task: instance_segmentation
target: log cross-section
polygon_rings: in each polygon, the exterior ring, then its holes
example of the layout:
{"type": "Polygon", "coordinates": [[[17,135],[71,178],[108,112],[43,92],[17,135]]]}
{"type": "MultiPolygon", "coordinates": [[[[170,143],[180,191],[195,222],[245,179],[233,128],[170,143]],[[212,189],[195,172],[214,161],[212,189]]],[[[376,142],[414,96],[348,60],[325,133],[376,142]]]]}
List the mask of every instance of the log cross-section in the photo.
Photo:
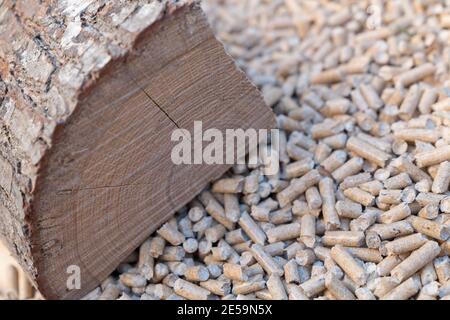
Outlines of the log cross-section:
{"type": "Polygon", "coordinates": [[[224,173],[230,165],[174,165],[170,157],[172,147],[171,132],[178,127],[193,131],[194,121],[203,121],[203,129],[254,128],[271,128],[274,124],[274,117],[257,90],[237,67],[214,36],[198,3],[189,1],[157,0],[0,0],[0,234],[44,297],[52,299],[79,298],[99,284],[153,231],[206,186],[208,182],[224,173]],[[81,289],[68,288],[69,266],[78,266],[81,271],[81,289]]]}

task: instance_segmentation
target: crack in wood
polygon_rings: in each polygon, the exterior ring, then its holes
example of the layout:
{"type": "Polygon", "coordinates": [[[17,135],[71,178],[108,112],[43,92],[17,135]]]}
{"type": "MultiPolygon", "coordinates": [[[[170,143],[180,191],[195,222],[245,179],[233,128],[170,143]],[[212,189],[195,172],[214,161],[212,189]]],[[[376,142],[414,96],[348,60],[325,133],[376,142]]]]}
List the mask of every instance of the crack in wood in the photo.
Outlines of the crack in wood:
{"type": "Polygon", "coordinates": [[[139,85],[139,84],[130,73],[130,72],[127,67],[127,71],[126,74],[129,79],[135,84],[138,89],[142,91],[151,102],[153,102],[162,113],[179,129],[180,129],[180,127],[175,121],[162,107],[144,88],[139,85]]]}
{"type": "Polygon", "coordinates": [[[149,93],[144,90],[143,88],[139,87],[142,92],[157,106],[160,111],[162,111],[173,124],[179,129],[180,129],[179,125],[175,122],[165,110],[160,106],[156,100],[151,97],[149,93]]]}

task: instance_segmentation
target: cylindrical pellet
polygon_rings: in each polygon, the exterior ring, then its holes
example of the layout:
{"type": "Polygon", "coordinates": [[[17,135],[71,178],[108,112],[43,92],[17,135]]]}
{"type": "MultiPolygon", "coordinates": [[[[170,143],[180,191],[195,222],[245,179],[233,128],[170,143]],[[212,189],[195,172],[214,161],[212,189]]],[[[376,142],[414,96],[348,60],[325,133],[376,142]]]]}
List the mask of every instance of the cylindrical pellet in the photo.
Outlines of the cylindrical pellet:
{"type": "Polygon", "coordinates": [[[413,296],[414,295],[419,292],[420,288],[420,281],[418,277],[412,277],[402,283],[387,294],[381,297],[381,300],[406,300],[413,296]]]}
{"type": "Polygon", "coordinates": [[[384,245],[389,255],[397,255],[402,254],[413,251],[417,249],[423,245],[427,240],[425,236],[419,233],[399,238],[387,243],[384,245]]]}
{"type": "Polygon", "coordinates": [[[302,217],[300,227],[301,225],[300,235],[300,239],[307,247],[312,248],[314,247],[316,240],[316,220],[314,216],[312,215],[307,214],[302,217]]]}
{"type": "Polygon", "coordinates": [[[317,184],[321,177],[317,170],[311,170],[300,178],[292,180],[290,185],[286,188],[277,194],[277,199],[279,202],[281,208],[287,205],[300,195],[304,193],[308,188],[313,186],[317,184]]]}
{"type": "Polygon", "coordinates": [[[416,162],[419,167],[426,167],[442,163],[442,162],[450,160],[450,145],[445,145],[441,147],[439,147],[430,151],[426,151],[419,153],[415,155],[416,162]]]}
{"type": "Polygon", "coordinates": [[[411,211],[409,206],[405,203],[402,203],[381,214],[378,219],[379,222],[385,224],[389,224],[395,222],[400,221],[411,215],[411,211]]]}
{"type": "Polygon", "coordinates": [[[326,230],[334,230],[340,227],[340,221],[335,206],[335,194],[333,180],[327,177],[320,180],[319,184],[319,188],[322,199],[323,204],[322,205],[322,214],[324,219],[326,230]]]}
{"type": "Polygon", "coordinates": [[[322,244],[326,246],[342,245],[352,247],[359,247],[363,245],[365,240],[364,233],[356,231],[327,231],[322,238],[322,244]]]}
{"type": "Polygon", "coordinates": [[[336,244],[331,250],[331,256],[333,259],[352,280],[356,283],[362,286],[367,282],[367,276],[363,267],[354,259],[352,255],[341,246],[336,244]]]}
{"type": "Polygon", "coordinates": [[[367,207],[367,206],[371,206],[374,204],[375,198],[373,195],[356,187],[352,188],[349,188],[345,190],[344,191],[344,195],[354,202],[359,203],[367,207]]]}
{"type": "Polygon", "coordinates": [[[195,282],[202,281],[200,282],[207,281],[209,277],[209,272],[207,268],[203,266],[191,266],[193,267],[188,267],[185,272],[184,277],[189,281],[193,281],[195,282]]]}
{"type": "Polygon", "coordinates": [[[431,190],[435,193],[439,194],[440,193],[444,193],[448,191],[449,191],[450,177],[450,161],[446,161],[441,163],[440,163],[435,177],[434,178],[431,190]]]}
{"type": "Polygon", "coordinates": [[[411,216],[408,220],[416,231],[424,234],[435,239],[443,241],[447,240],[450,236],[450,226],[443,224],[437,223],[437,222],[425,219],[415,216],[411,216]]]}
{"type": "Polygon", "coordinates": [[[288,299],[286,291],[280,276],[273,274],[269,277],[269,278],[267,282],[267,287],[271,295],[272,299],[277,300],[286,300],[288,299]]]}
{"type": "Polygon", "coordinates": [[[434,241],[427,241],[423,246],[416,250],[412,252],[410,256],[404,260],[391,271],[391,276],[399,282],[403,281],[422,268],[431,261],[439,254],[440,250],[439,244],[434,241]]]}
{"type": "Polygon", "coordinates": [[[298,223],[292,223],[290,224],[286,224],[275,227],[271,229],[266,232],[268,239],[269,243],[273,243],[279,241],[284,241],[294,239],[300,236],[301,228],[300,224],[298,223]]]}
{"type": "Polygon", "coordinates": [[[265,243],[266,239],[266,235],[264,232],[255,221],[251,218],[249,214],[245,212],[243,212],[240,219],[239,220],[239,224],[241,227],[252,241],[256,242],[255,243],[263,245],[265,243]]]}
{"type": "Polygon", "coordinates": [[[208,300],[210,297],[211,292],[208,290],[199,286],[189,282],[182,279],[177,279],[174,285],[174,290],[176,294],[180,296],[189,300],[208,300]]]}
{"type": "Polygon", "coordinates": [[[400,221],[388,224],[375,224],[368,230],[376,232],[382,240],[388,240],[396,237],[408,235],[413,233],[414,229],[408,221],[400,221]]]}
{"type": "Polygon", "coordinates": [[[345,218],[355,219],[362,215],[362,208],[361,204],[348,200],[340,200],[338,201],[337,201],[335,206],[338,214],[340,217],[345,218]]]}
{"type": "Polygon", "coordinates": [[[359,156],[372,162],[381,167],[385,166],[387,160],[388,160],[392,157],[383,151],[362,140],[355,137],[351,137],[347,142],[347,149],[353,152],[359,156]]]}
{"type": "Polygon", "coordinates": [[[265,252],[262,246],[258,244],[254,244],[251,248],[251,251],[254,257],[263,268],[269,275],[274,274],[281,276],[283,275],[284,271],[270,255],[265,252]]]}
{"type": "Polygon", "coordinates": [[[360,172],[362,170],[363,164],[364,162],[362,158],[358,157],[353,157],[341,166],[332,172],[333,177],[338,183],[342,181],[347,177],[355,174],[360,172]]]}
{"type": "Polygon", "coordinates": [[[355,300],[356,298],[352,292],[348,289],[344,283],[331,274],[327,274],[325,278],[325,285],[328,290],[330,290],[334,297],[338,300],[355,300]]]}

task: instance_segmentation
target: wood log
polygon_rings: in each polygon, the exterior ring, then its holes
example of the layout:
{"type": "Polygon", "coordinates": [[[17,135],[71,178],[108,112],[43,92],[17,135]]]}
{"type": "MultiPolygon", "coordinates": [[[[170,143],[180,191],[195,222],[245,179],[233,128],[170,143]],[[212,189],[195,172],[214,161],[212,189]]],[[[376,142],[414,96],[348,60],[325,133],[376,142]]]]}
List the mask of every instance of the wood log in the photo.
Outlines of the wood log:
{"type": "Polygon", "coordinates": [[[204,188],[208,182],[224,173],[230,165],[174,165],[169,156],[174,143],[170,141],[172,130],[183,127],[192,132],[195,121],[203,121],[203,129],[252,128],[268,128],[274,126],[274,117],[257,90],[237,67],[214,36],[198,3],[194,1],[152,0],[133,1],[81,0],[74,1],[40,0],[0,0],[0,233],[10,249],[45,298],[52,299],[79,298],[95,287],[105,278],[160,225],[204,188]],[[68,289],[67,284],[69,266],[78,266],[81,270],[81,289],[68,289]]]}

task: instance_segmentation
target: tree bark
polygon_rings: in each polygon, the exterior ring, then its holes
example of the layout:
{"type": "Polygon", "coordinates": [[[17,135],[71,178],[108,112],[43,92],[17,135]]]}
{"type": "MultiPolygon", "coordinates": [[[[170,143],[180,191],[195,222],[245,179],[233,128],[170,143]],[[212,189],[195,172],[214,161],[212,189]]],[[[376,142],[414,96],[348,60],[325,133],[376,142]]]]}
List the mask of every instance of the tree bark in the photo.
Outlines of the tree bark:
{"type": "Polygon", "coordinates": [[[86,0],[68,1],[46,0],[0,0],[0,222],[0,232],[11,250],[44,297],[52,299],[79,298],[97,285],[153,231],[206,186],[208,182],[224,173],[229,165],[176,165],[171,162],[170,154],[174,143],[169,140],[175,128],[184,128],[192,132],[194,121],[203,121],[203,129],[216,128],[223,131],[228,128],[268,128],[274,125],[274,117],[256,89],[236,66],[212,33],[198,3],[189,1],[145,0],[86,0]],[[69,266],[78,266],[81,270],[81,288],[73,290],[67,288],[69,266]]]}

